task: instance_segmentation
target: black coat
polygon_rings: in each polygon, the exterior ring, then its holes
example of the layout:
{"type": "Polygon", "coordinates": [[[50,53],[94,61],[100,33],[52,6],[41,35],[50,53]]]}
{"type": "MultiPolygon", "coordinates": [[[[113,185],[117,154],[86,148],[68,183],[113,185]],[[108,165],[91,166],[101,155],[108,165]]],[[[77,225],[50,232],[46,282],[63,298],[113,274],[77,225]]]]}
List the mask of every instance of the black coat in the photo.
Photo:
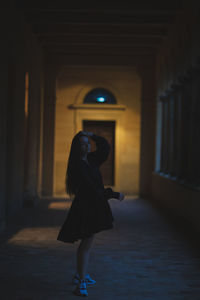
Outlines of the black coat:
{"type": "Polygon", "coordinates": [[[82,238],[91,236],[93,234],[103,230],[112,229],[114,220],[110,206],[107,199],[114,198],[119,198],[119,193],[114,191],[110,188],[105,189],[99,167],[107,159],[110,150],[110,146],[106,139],[100,136],[94,135],[90,137],[96,142],[97,150],[93,152],[88,153],[87,158],[89,164],[83,160],[80,161],[80,167],[77,171],[77,191],[74,198],[66,219],[58,235],[57,240],[72,243],[82,238]]]}

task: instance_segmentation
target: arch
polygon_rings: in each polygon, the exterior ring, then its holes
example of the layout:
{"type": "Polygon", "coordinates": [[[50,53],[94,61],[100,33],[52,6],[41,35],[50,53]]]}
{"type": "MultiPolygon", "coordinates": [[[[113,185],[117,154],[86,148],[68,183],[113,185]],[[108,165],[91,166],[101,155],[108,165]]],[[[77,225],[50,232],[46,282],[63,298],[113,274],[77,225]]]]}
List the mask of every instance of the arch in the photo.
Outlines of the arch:
{"type": "MultiPolygon", "coordinates": [[[[116,105],[117,104],[121,103],[121,98],[122,98],[120,93],[117,87],[113,87],[112,85],[105,82],[95,82],[83,86],[79,91],[76,96],[74,104],[84,104],[84,100],[87,94],[93,90],[97,89],[97,88],[101,87],[101,89],[104,89],[108,91],[113,95],[115,99],[117,99],[116,105]]],[[[105,101],[104,103],[101,104],[105,104],[105,101]]]]}
{"type": "Polygon", "coordinates": [[[117,102],[115,96],[108,90],[104,88],[98,87],[93,89],[87,93],[83,101],[83,103],[87,103],[100,104],[117,104],[117,102]]]}

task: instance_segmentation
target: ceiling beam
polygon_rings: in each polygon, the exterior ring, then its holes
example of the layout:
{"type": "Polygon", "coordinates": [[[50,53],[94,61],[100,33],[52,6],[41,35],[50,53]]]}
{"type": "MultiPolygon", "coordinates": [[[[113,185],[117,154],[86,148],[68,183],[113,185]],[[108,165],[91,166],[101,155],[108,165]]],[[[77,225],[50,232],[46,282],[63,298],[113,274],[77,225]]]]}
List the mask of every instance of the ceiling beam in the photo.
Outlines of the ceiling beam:
{"type": "Polygon", "coordinates": [[[141,53],[156,53],[158,49],[159,48],[146,46],[147,47],[141,46],[135,46],[125,45],[126,46],[122,47],[119,45],[114,47],[113,45],[108,45],[110,46],[104,45],[92,45],[94,44],[88,45],[75,44],[73,45],[67,45],[59,46],[55,45],[47,46],[43,46],[44,49],[48,49],[50,51],[59,51],[72,52],[76,52],[80,53],[81,51],[86,53],[91,52],[96,52],[100,53],[101,52],[106,53],[110,51],[110,52],[115,53],[125,53],[130,52],[130,53],[134,52],[141,53]]]}
{"type": "Polygon", "coordinates": [[[158,7],[154,8],[150,8],[148,9],[144,7],[140,9],[125,9],[123,8],[119,10],[114,8],[110,9],[105,8],[103,9],[78,9],[80,8],[74,9],[49,9],[47,6],[46,8],[40,9],[35,8],[31,9],[23,9],[24,15],[27,16],[37,14],[58,14],[74,14],[72,13],[81,14],[87,14],[89,13],[95,15],[107,15],[136,16],[140,15],[155,16],[172,16],[176,15],[178,9],[176,8],[163,9],[158,7]]]}
{"type": "Polygon", "coordinates": [[[43,18],[34,19],[34,17],[31,21],[29,18],[25,18],[27,22],[32,24],[33,25],[54,25],[59,24],[63,26],[64,25],[89,26],[119,26],[124,27],[135,26],[139,27],[140,26],[145,26],[160,27],[165,26],[172,23],[172,18],[171,20],[162,18],[158,19],[153,18],[149,19],[148,19],[144,17],[139,20],[132,20],[113,20],[113,19],[109,21],[107,20],[83,20],[63,19],[59,18],[56,20],[57,19],[51,20],[46,20],[43,18]]]}
{"type": "Polygon", "coordinates": [[[31,11],[25,13],[25,17],[28,22],[35,24],[48,23],[48,24],[53,23],[64,23],[62,24],[70,23],[68,24],[78,23],[95,24],[95,23],[99,24],[103,23],[108,24],[122,24],[153,23],[157,24],[158,23],[167,23],[171,22],[175,15],[175,11],[174,13],[154,13],[149,14],[142,11],[139,13],[134,13],[134,11],[130,11],[129,13],[123,13],[119,11],[118,13],[109,12],[105,13],[104,11],[100,11],[95,12],[85,11],[83,12],[75,10],[69,11],[61,11],[59,12],[51,10],[53,11],[47,11],[35,12],[31,11]]]}
{"type": "Polygon", "coordinates": [[[67,39],[73,37],[77,39],[80,38],[80,39],[87,38],[99,38],[103,37],[108,38],[115,38],[119,39],[124,37],[125,38],[131,39],[135,39],[139,38],[144,40],[144,38],[147,39],[157,39],[158,41],[162,41],[166,36],[165,34],[147,33],[140,34],[138,33],[129,34],[113,33],[97,33],[99,34],[93,33],[73,33],[75,34],[69,33],[57,33],[48,32],[44,33],[37,33],[37,37],[39,41],[45,40],[47,41],[55,39],[56,40],[67,39]]]}
{"type": "Polygon", "coordinates": [[[115,55],[121,56],[128,55],[132,56],[139,55],[155,55],[157,51],[153,49],[143,49],[145,48],[132,49],[127,47],[126,49],[120,49],[108,48],[110,49],[104,48],[105,49],[101,48],[102,49],[96,48],[87,48],[79,47],[75,48],[69,47],[70,48],[58,47],[51,47],[49,48],[45,47],[46,52],[51,53],[64,53],[70,55],[68,54],[79,55],[103,55],[110,56],[115,55]]]}
{"type": "Polygon", "coordinates": [[[115,44],[108,44],[104,43],[103,45],[98,43],[80,43],[76,42],[78,43],[67,43],[59,44],[53,43],[49,44],[45,44],[41,45],[45,48],[49,48],[64,49],[74,49],[78,48],[85,49],[115,49],[117,48],[123,50],[128,48],[129,49],[137,50],[138,49],[144,49],[147,51],[151,50],[155,51],[160,47],[160,43],[159,45],[149,44],[134,44],[124,43],[123,47],[121,47],[121,43],[119,42],[115,44]]]}
{"type": "Polygon", "coordinates": [[[99,1],[91,1],[85,0],[87,1],[78,0],[72,1],[60,0],[54,1],[56,0],[28,0],[30,1],[24,0],[16,1],[18,8],[31,10],[35,9],[36,10],[67,10],[71,9],[88,10],[99,10],[103,9],[110,10],[121,10],[127,8],[128,10],[133,9],[137,10],[138,9],[162,9],[160,10],[167,9],[178,9],[182,6],[183,0],[170,0],[166,1],[154,0],[148,1],[150,0],[138,0],[130,1],[127,3],[123,1],[107,1],[103,0],[99,1]]]}
{"type": "Polygon", "coordinates": [[[139,26],[133,25],[126,26],[116,25],[111,25],[107,26],[103,24],[99,25],[96,24],[92,26],[84,24],[80,26],[81,25],[75,24],[39,24],[35,24],[33,27],[34,33],[39,36],[48,35],[61,35],[86,34],[105,35],[103,34],[112,35],[130,35],[145,36],[164,37],[167,35],[167,31],[166,26],[162,26],[147,24],[145,26],[141,24],[139,26]]]}
{"type": "Polygon", "coordinates": [[[55,37],[49,36],[39,36],[38,39],[41,43],[46,45],[51,44],[66,44],[77,43],[77,42],[86,44],[91,42],[92,40],[92,43],[111,43],[116,44],[121,43],[136,44],[140,43],[145,44],[159,45],[160,44],[162,40],[161,38],[153,37],[146,37],[146,38],[139,36],[141,37],[132,37],[129,35],[115,35],[117,36],[109,35],[94,35],[96,34],[85,35],[75,34],[77,35],[59,36],[53,36],[55,37]]]}
{"type": "Polygon", "coordinates": [[[69,66],[92,65],[99,65],[104,66],[102,65],[111,66],[147,66],[152,67],[155,63],[155,56],[149,55],[143,56],[139,55],[131,56],[117,56],[87,55],[79,55],[51,54],[47,54],[46,57],[46,61],[47,65],[50,61],[52,65],[53,64],[62,66],[62,67],[66,65],[66,66],[71,65],[69,66]]]}

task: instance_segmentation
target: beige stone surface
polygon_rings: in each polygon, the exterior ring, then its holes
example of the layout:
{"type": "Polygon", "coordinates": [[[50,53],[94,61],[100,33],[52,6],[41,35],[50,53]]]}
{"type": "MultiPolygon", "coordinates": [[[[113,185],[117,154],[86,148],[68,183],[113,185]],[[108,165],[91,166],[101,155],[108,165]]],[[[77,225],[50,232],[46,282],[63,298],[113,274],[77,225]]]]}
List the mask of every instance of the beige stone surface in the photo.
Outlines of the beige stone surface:
{"type": "Polygon", "coordinates": [[[116,124],[115,139],[115,182],[113,189],[121,191],[127,194],[138,194],[139,190],[138,182],[139,174],[140,148],[141,88],[141,80],[135,68],[115,67],[73,67],[62,70],[57,79],[56,104],[55,135],[54,170],[54,196],[65,196],[65,191],[64,180],[71,143],[74,136],[78,131],[82,129],[82,120],[115,120],[116,124]],[[107,89],[115,95],[117,102],[116,109],[111,109],[107,106],[95,107],[89,106],[85,110],[82,105],[84,98],[89,91],[97,87],[101,87],[107,89]],[[71,104],[77,109],[68,108],[71,104]]]}

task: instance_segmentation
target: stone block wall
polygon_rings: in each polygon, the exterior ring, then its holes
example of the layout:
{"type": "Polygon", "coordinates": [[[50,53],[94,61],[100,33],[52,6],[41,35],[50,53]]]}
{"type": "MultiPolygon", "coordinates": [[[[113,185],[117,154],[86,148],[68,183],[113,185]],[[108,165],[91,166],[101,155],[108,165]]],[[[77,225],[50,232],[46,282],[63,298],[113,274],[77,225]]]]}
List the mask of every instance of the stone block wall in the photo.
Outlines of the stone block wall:
{"type": "Polygon", "coordinates": [[[68,157],[73,136],[80,130],[82,130],[82,120],[116,120],[115,145],[115,152],[116,156],[115,163],[115,176],[116,180],[113,188],[122,191],[126,194],[139,194],[140,159],[141,103],[141,79],[138,74],[137,70],[133,67],[89,67],[74,67],[63,69],[57,79],[56,104],[55,134],[54,167],[54,195],[65,196],[65,175],[68,157]],[[106,104],[103,109],[98,108],[88,109],[81,107],[85,95],[91,90],[98,87],[105,88],[110,91],[115,95],[117,102],[116,109],[106,109],[106,104]],[[80,105],[80,108],[70,109],[69,105],[80,105]],[[117,106],[123,105],[125,110],[121,110],[117,106]]]}

